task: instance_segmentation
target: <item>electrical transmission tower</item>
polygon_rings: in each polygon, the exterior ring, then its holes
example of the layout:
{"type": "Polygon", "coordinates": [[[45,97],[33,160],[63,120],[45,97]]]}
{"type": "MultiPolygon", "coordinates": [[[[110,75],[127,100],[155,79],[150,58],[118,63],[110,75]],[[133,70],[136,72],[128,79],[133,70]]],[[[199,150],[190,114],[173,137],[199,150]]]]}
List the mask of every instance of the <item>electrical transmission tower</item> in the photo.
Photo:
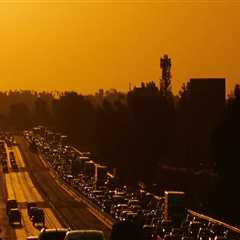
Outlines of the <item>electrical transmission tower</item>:
{"type": "Polygon", "coordinates": [[[165,96],[167,96],[171,89],[171,71],[170,73],[171,65],[171,59],[165,54],[160,60],[160,67],[162,70],[162,77],[160,81],[160,89],[161,93],[165,96]]]}

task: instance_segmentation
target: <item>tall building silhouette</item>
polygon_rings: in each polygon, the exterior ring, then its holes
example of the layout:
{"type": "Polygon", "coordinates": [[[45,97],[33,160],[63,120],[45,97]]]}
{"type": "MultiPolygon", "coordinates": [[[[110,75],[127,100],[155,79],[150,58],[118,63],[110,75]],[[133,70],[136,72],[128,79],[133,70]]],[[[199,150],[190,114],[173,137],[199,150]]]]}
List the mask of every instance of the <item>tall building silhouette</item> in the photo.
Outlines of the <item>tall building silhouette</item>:
{"type": "Polygon", "coordinates": [[[225,78],[191,78],[188,86],[188,93],[187,106],[185,110],[185,123],[184,131],[186,136],[185,147],[185,155],[192,164],[198,166],[200,163],[204,165],[209,165],[211,157],[210,148],[210,143],[211,137],[213,133],[220,123],[223,118],[225,103],[225,78]]]}

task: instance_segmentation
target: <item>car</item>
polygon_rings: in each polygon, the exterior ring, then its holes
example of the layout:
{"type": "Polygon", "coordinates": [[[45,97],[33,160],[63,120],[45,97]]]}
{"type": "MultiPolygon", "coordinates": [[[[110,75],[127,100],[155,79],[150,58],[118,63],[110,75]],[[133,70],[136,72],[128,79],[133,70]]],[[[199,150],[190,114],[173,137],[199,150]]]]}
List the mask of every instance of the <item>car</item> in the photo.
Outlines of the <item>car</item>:
{"type": "Polygon", "coordinates": [[[105,240],[105,238],[103,232],[99,230],[72,230],[68,231],[64,239],[65,240],[105,240]]]}
{"type": "Polygon", "coordinates": [[[163,238],[167,233],[167,235],[170,234],[172,227],[173,224],[172,223],[170,220],[163,220],[160,225],[159,232],[160,237],[161,237],[163,238]]]}
{"type": "Polygon", "coordinates": [[[135,205],[140,205],[140,201],[137,199],[129,199],[128,202],[129,207],[130,206],[135,205]]]}
{"type": "Polygon", "coordinates": [[[132,221],[133,222],[137,216],[138,214],[134,212],[128,212],[126,215],[126,220],[128,221],[132,221]]]}
{"type": "Polygon", "coordinates": [[[227,230],[221,225],[212,223],[209,223],[208,225],[211,233],[213,234],[211,235],[218,236],[223,236],[225,231],[227,230]]]}
{"type": "Polygon", "coordinates": [[[119,215],[119,219],[118,217],[119,221],[122,221],[129,220],[129,217],[130,219],[132,215],[134,218],[134,214],[135,216],[138,214],[135,215],[135,213],[129,210],[126,210],[122,211],[119,215]]]}
{"type": "Polygon", "coordinates": [[[45,217],[43,209],[36,207],[32,207],[30,208],[31,210],[31,220],[34,226],[37,222],[37,224],[41,223],[44,227],[45,223],[45,217]]]}
{"type": "Polygon", "coordinates": [[[128,205],[126,204],[119,204],[117,205],[113,205],[113,209],[112,207],[110,214],[112,214],[113,217],[118,218],[120,213],[125,210],[128,210],[128,205]]]}
{"type": "Polygon", "coordinates": [[[12,162],[11,166],[12,164],[12,167],[13,170],[18,170],[18,166],[17,166],[16,162],[12,162]]]}
{"type": "Polygon", "coordinates": [[[120,240],[129,239],[141,239],[142,230],[139,226],[139,225],[134,223],[130,221],[123,221],[121,222],[114,222],[112,226],[112,229],[110,235],[110,239],[115,240],[117,240],[122,239],[120,240]]]}
{"type": "Polygon", "coordinates": [[[19,209],[15,208],[11,208],[13,209],[10,209],[8,215],[10,225],[11,224],[19,223],[21,226],[21,211],[20,213],[19,209]]]}
{"type": "Polygon", "coordinates": [[[112,200],[108,199],[104,199],[102,202],[101,207],[102,211],[104,211],[110,213],[111,208],[112,204],[112,200]]]}
{"type": "Polygon", "coordinates": [[[11,151],[10,150],[9,155],[10,160],[15,159],[14,153],[15,152],[11,151]]]}
{"type": "Polygon", "coordinates": [[[64,240],[67,232],[70,230],[65,228],[50,229],[42,228],[38,236],[38,239],[41,240],[64,240]]]}
{"type": "Polygon", "coordinates": [[[212,235],[209,228],[201,227],[200,228],[198,232],[197,237],[199,240],[200,238],[203,239],[207,239],[211,237],[212,235]]]}
{"type": "Polygon", "coordinates": [[[196,238],[199,231],[202,226],[203,228],[203,224],[199,221],[191,221],[189,225],[188,231],[190,236],[194,237],[195,238],[196,238]]]}
{"type": "Polygon", "coordinates": [[[30,211],[31,207],[37,207],[36,203],[34,202],[28,202],[27,205],[27,212],[30,217],[31,217],[31,209],[30,211]]]}
{"type": "Polygon", "coordinates": [[[7,216],[10,210],[10,209],[14,208],[13,209],[17,208],[17,201],[14,199],[8,199],[6,204],[6,208],[7,216]]]}
{"type": "Polygon", "coordinates": [[[153,239],[152,240],[156,239],[157,233],[155,226],[151,225],[143,225],[142,230],[143,239],[149,240],[153,239]]]}

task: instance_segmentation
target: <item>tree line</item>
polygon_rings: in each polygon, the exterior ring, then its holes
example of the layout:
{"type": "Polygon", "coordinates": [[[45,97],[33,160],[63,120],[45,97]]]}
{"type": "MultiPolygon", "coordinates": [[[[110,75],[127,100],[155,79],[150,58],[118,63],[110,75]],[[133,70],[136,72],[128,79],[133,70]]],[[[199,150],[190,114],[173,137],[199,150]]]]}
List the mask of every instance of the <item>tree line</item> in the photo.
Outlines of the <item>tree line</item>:
{"type": "MultiPolygon", "coordinates": [[[[189,118],[191,102],[188,85],[184,85],[177,96],[173,95],[171,91],[163,95],[154,82],[148,82],[125,93],[113,89],[108,91],[100,90],[94,95],[84,95],[74,92],[50,92],[18,91],[0,92],[0,127],[5,130],[20,130],[29,129],[37,125],[43,125],[69,136],[69,141],[83,151],[92,151],[100,163],[105,164],[111,168],[116,168],[119,179],[128,184],[135,184],[140,181],[150,186],[156,183],[164,188],[178,188],[191,192],[196,191],[205,206],[218,216],[219,210],[221,210],[221,216],[228,220],[237,222],[236,207],[239,200],[236,189],[238,171],[239,167],[240,125],[240,87],[236,85],[233,94],[226,100],[223,113],[217,125],[213,127],[208,134],[207,153],[207,162],[190,156],[194,156],[194,150],[191,146],[192,139],[189,140],[189,136],[199,138],[192,133],[198,126],[189,127],[189,118]],[[212,168],[218,177],[213,177],[203,174],[197,175],[192,173],[205,168],[212,168]],[[185,170],[183,172],[166,170],[173,167],[185,170]],[[195,180],[189,181],[193,176],[195,180]],[[189,154],[190,149],[193,153],[189,154]]],[[[205,148],[207,143],[199,143],[198,148],[205,148]]]]}

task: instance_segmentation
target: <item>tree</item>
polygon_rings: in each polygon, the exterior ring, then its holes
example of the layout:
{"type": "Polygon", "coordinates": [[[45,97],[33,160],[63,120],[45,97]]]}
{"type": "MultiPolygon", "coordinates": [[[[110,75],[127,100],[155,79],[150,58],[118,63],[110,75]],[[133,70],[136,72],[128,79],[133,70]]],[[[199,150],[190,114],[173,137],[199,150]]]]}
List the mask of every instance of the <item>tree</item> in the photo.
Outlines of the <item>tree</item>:
{"type": "Polygon", "coordinates": [[[31,113],[29,109],[25,103],[21,102],[19,103],[13,104],[10,106],[9,117],[9,121],[11,126],[17,130],[23,130],[32,126],[31,115],[31,113]]]}
{"type": "Polygon", "coordinates": [[[239,154],[240,138],[239,140],[240,132],[240,106],[239,87],[240,86],[236,85],[233,96],[228,99],[226,106],[225,112],[225,116],[222,123],[215,132],[212,138],[211,145],[212,153],[212,157],[216,164],[216,169],[219,175],[219,180],[218,184],[216,188],[217,189],[214,196],[212,196],[212,207],[217,212],[221,210],[221,214],[224,219],[230,222],[235,222],[236,224],[240,224],[238,214],[239,207],[238,206],[240,199],[238,192],[236,190],[236,182],[238,182],[239,169],[240,167],[239,154]]]}
{"type": "Polygon", "coordinates": [[[35,124],[40,125],[38,124],[49,125],[51,119],[51,115],[46,102],[40,97],[37,97],[35,101],[34,118],[34,120],[35,124]]]}

